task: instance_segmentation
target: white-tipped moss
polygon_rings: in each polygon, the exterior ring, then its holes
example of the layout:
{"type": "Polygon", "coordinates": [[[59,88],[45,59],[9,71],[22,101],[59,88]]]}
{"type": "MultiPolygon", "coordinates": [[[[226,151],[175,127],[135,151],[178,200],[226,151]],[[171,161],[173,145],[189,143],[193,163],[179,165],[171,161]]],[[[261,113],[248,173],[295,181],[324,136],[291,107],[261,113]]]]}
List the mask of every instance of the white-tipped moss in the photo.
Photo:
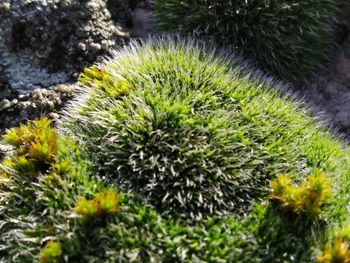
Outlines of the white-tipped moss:
{"type": "Polygon", "coordinates": [[[140,44],[119,52],[107,61],[85,71],[81,78],[81,90],[88,93],[78,98],[67,115],[66,131],[74,135],[79,143],[49,127],[47,118],[8,132],[5,138],[16,149],[0,166],[0,262],[124,262],[314,262],[318,257],[325,262],[340,249],[335,246],[326,246],[327,240],[332,244],[334,237],[346,237],[348,228],[331,230],[334,225],[341,225],[348,218],[349,190],[349,149],[324,130],[290,99],[281,97],[271,86],[276,84],[241,66],[242,61],[234,57],[224,58],[221,51],[215,51],[208,45],[190,40],[182,41],[176,38],[165,38],[140,44]],[[32,169],[18,169],[14,162],[20,158],[36,164],[32,169]],[[270,180],[279,173],[285,173],[289,177],[280,177],[269,186],[270,180]],[[303,179],[313,171],[323,176],[303,179]],[[36,143],[37,147],[34,155],[31,149],[36,143]]]}
{"type": "Polygon", "coordinates": [[[266,79],[252,70],[239,58],[223,56],[224,52],[214,49],[211,45],[189,39],[182,41],[176,37],[166,37],[135,45],[120,52],[99,65],[85,70],[80,79],[81,84],[90,95],[82,103],[78,103],[70,116],[69,126],[73,133],[85,144],[97,170],[110,181],[137,192],[165,216],[169,214],[187,218],[200,218],[204,215],[244,214],[251,205],[266,196],[269,181],[279,173],[287,173],[300,179],[316,168],[332,171],[334,152],[341,151],[340,146],[306,113],[288,98],[284,98],[273,88],[274,82],[266,79]]]}

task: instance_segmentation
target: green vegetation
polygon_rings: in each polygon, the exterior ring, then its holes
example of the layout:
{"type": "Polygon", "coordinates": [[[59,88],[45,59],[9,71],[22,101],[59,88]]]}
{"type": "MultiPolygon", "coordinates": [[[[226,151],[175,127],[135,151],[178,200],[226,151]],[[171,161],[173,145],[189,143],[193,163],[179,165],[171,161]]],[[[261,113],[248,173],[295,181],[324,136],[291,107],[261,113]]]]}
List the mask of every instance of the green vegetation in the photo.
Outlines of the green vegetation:
{"type": "Polygon", "coordinates": [[[318,261],[322,263],[345,263],[350,262],[350,256],[349,243],[345,241],[344,242],[341,238],[337,238],[332,245],[333,246],[327,245],[323,256],[318,257],[318,261]]]}
{"type": "Polygon", "coordinates": [[[161,28],[167,31],[178,29],[188,34],[195,30],[197,34],[213,37],[220,43],[228,44],[243,52],[246,57],[257,61],[257,66],[286,80],[293,81],[308,76],[319,68],[319,64],[326,61],[335,40],[335,21],[338,15],[338,9],[341,2],[336,0],[272,0],[268,1],[262,0],[250,0],[246,1],[236,0],[187,0],[183,1],[173,0],[156,0],[156,20],[161,28]]]}
{"type": "Polygon", "coordinates": [[[304,214],[310,218],[314,218],[318,216],[321,211],[321,207],[330,196],[329,184],[324,174],[319,173],[315,173],[315,175],[308,177],[306,181],[302,184],[298,186],[291,185],[291,179],[284,175],[279,175],[276,179],[271,182],[271,188],[270,199],[275,203],[277,203],[278,208],[287,212],[290,212],[298,214],[304,214]]]}
{"type": "MultiPolygon", "coordinates": [[[[53,168],[52,163],[56,154],[58,149],[57,140],[57,132],[49,127],[50,123],[49,119],[44,118],[40,121],[35,121],[26,125],[22,125],[17,129],[9,131],[4,137],[5,141],[16,148],[16,153],[11,160],[8,160],[6,164],[10,167],[22,173],[31,175],[39,173],[46,173],[48,169],[53,168]]],[[[58,168],[62,166],[62,164],[57,164],[58,168]]]]}
{"type": "Polygon", "coordinates": [[[340,262],[341,263],[350,262],[350,226],[349,221],[347,221],[340,227],[339,227],[334,231],[333,236],[325,247],[323,254],[317,258],[318,262],[323,263],[336,263],[340,262]]]}
{"type": "MultiPolygon", "coordinates": [[[[75,105],[68,117],[68,127],[80,143],[91,162],[93,171],[103,177],[107,183],[117,185],[122,192],[132,192],[140,200],[150,205],[165,221],[170,218],[176,222],[181,230],[176,235],[182,235],[181,244],[175,244],[174,249],[186,248],[184,260],[219,258],[229,261],[239,260],[243,262],[310,262],[315,261],[322,246],[331,236],[333,225],[347,219],[348,189],[348,151],[294,102],[278,93],[273,83],[242,67],[244,62],[233,59],[227,60],[211,47],[191,40],[183,41],[166,37],[160,41],[147,42],[119,53],[117,57],[85,71],[80,78],[83,92],[89,92],[86,97],[75,105]],[[290,179],[284,184],[284,191],[277,193],[276,184],[283,179],[279,174],[288,174],[290,179]],[[223,233],[213,238],[218,242],[211,250],[206,237],[216,232],[223,233]],[[201,228],[199,237],[189,233],[201,228]],[[266,202],[270,194],[271,205],[266,202]],[[188,224],[193,231],[187,232],[188,224]]],[[[174,226],[166,222],[166,235],[172,235],[174,226]]],[[[161,258],[166,261],[171,246],[167,244],[161,258]]],[[[172,254],[171,260],[179,260],[179,253],[172,254]]],[[[160,240],[150,242],[154,245],[160,240]]]]}
{"type": "Polygon", "coordinates": [[[163,43],[145,43],[144,47],[119,54],[117,59],[87,70],[81,77],[81,82],[91,94],[71,115],[69,127],[85,146],[97,173],[126,190],[132,190],[147,200],[163,215],[171,215],[183,218],[201,219],[210,215],[243,214],[249,210],[251,205],[267,196],[270,180],[280,173],[290,174],[292,178],[302,179],[317,169],[333,174],[337,155],[341,154],[341,147],[293,102],[280,96],[273,88],[273,84],[268,83],[258,76],[250,80],[243,77],[245,72],[240,69],[241,61],[226,61],[218,54],[207,52],[212,47],[201,47],[199,43],[192,42],[184,43],[168,39],[163,43]]]}
{"type": "Polygon", "coordinates": [[[62,254],[62,248],[60,243],[59,242],[49,241],[43,250],[41,251],[40,256],[40,263],[59,263],[61,262],[62,254]]]}
{"type": "Polygon", "coordinates": [[[272,82],[240,67],[243,62],[223,59],[220,53],[195,42],[165,39],[134,46],[119,53],[116,57],[85,71],[81,78],[82,91],[87,94],[73,105],[61,134],[44,118],[8,131],[4,138],[15,150],[0,165],[0,257],[2,262],[241,262],[335,262],[334,258],[347,260],[347,243],[335,244],[338,236],[343,243],[350,232],[347,227],[350,182],[349,177],[349,149],[326,131],[294,102],[275,91],[272,82]]]}
{"type": "Polygon", "coordinates": [[[100,220],[105,219],[107,216],[115,214],[117,211],[117,206],[120,199],[114,189],[111,188],[106,191],[102,193],[97,194],[95,198],[91,200],[86,200],[85,198],[81,198],[78,202],[75,209],[76,213],[82,216],[86,220],[92,220],[90,219],[100,220]]]}

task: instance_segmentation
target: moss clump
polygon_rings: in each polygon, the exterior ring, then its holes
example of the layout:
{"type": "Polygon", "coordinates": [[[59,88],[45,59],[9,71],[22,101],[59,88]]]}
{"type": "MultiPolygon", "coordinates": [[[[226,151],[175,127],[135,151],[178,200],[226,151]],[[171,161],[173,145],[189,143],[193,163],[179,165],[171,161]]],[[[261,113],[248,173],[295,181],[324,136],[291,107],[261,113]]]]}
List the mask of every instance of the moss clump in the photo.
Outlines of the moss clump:
{"type": "Polygon", "coordinates": [[[120,200],[118,195],[114,189],[110,188],[104,192],[97,194],[95,198],[91,200],[87,200],[84,197],[79,200],[75,208],[76,213],[80,215],[85,220],[102,220],[111,215],[115,214],[118,210],[117,206],[120,200]]]}
{"type": "Polygon", "coordinates": [[[62,248],[61,243],[53,241],[49,241],[41,252],[40,255],[40,263],[58,263],[62,262],[62,248]]]}
{"type": "Polygon", "coordinates": [[[333,244],[330,245],[330,244],[326,246],[325,250],[323,255],[318,257],[318,262],[323,263],[345,263],[350,262],[350,255],[349,242],[338,237],[334,240],[333,244]]]}
{"type": "Polygon", "coordinates": [[[183,1],[173,0],[156,0],[156,19],[160,27],[165,30],[179,29],[185,32],[191,32],[195,30],[201,35],[209,35],[226,44],[232,45],[243,50],[244,54],[250,58],[257,60],[258,66],[287,80],[294,80],[306,77],[319,67],[320,63],[325,61],[334,42],[335,34],[334,25],[337,17],[339,1],[333,0],[320,0],[316,1],[304,0],[275,0],[271,1],[259,0],[244,1],[238,0],[187,0],[183,1]]]}
{"type": "Polygon", "coordinates": [[[319,215],[321,211],[321,207],[325,204],[326,199],[330,197],[330,188],[326,178],[322,173],[316,173],[308,177],[306,181],[298,186],[293,185],[290,178],[284,175],[279,175],[276,179],[271,182],[271,192],[269,197],[272,202],[276,203],[278,208],[286,212],[288,212],[305,215],[310,218],[313,219],[319,215]]]}
{"type": "Polygon", "coordinates": [[[282,98],[270,88],[274,85],[257,76],[250,79],[243,77],[246,70],[240,69],[243,62],[233,58],[229,61],[222,58],[219,52],[208,52],[212,47],[204,47],[199,43],[169,38],[163,41],[144,43],[142,47],[134,47],[83,74],[81,80],[85,92],[90,90],[88,97],[72,111],[69,127],[85,146],[95,168],[109,181],[120,185],[122,189],[135,191],[164,215],[174,215],[184,218],[199,218],[210,215],[221,215],[230,213],[243,214],[255,203],[268,195],[269,181],[280,173],[289,173],[294,178],[304,178],[315,169],[333,173],[337,152],[341,151],[338,144],[332,144],[331,136],[326,133],[305,113],[287,98],[282,98]],[[119,87],[122,82],[129,88],[127,92],[117,94],[109,91],[112,86],[119,87]]]}
{"type": "MultiPolygon", "coordinates": [[[[7,165],[18,171],[31,174],[39,172],[46,173],[54,161],[58,149],[57,140],[57,132],[50,127],[51,121],[46,118],[42,118],[41,120],[30,122],[26,125],[22,124],[19,128],[10,130],[4,136],[5,141],[16,148],[16,155],[13,156],[12,159],[7,161],[7,165]]],[[[58,166],[62,165],[57,164],[58,166]]]]}

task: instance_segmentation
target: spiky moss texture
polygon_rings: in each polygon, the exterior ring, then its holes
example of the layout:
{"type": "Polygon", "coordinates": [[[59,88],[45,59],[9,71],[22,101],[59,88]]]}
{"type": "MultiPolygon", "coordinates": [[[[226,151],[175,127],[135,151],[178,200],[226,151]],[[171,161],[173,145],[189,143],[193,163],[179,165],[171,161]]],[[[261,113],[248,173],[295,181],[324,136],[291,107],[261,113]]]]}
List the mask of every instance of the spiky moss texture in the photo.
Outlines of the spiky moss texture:
{"type": "Polygon", "coordinates": [[[74,103],[76,110],[71,112],[70,129],[84,143],[96,169],[110,181],[120,185],[125,189],[136,191],[164,215],[173,215],[183,218],[199,219],[208,215],[245,214],[250,206],[266,196],[270,179],[281,173],[285,173],[300,181],[316,169],[324,170],[332,178],[345,173],[337,158],[342,153],[341,146],[312,119],[289,99],[283,98],[274,90],[277,84],[258,76],[248,79],[244,72],[254,75],[254,71],[240,67],[244,62],[237,58],[225,59],[220,51],[208,51],[214,48],[199,42],[185,41],[165,37],[164,41],[152,41],[126,49],[96,68],[87,69],[80,79],[84,92],[89,92],[88,97],[80,103],[74,103]]]}
{"type": "Polygon", "coordinates": [[[321,64],[326,61],[335,42],[335,20],[337,19],[339,6],[341,1],[333,0],[251,0],[247,1],[235,0],[187,0],[183,1],[171,0],[155,0],[156,20],[160,28],[164,30],[180,30],[188,33],[194,31],[201,35],[208,35],[215,38],[221,43],[232,45],[239,49],[248,57],[257,61],[257,65],[267,71],[271,72],[288,81],[294,81],[310,76],[321,64]]]}
{"type": "MultiPolygon", "coordinates": [[[[350,232],[345,228],[340,231],[335,226],[346,219],[349,200],[348,149],[319,127],[293,103],[268,90],[269,84],[263,82],[240,77],[234,62],[214,57],[215,52],[207,54],[204,48],[188,43],[167,44],[147,43],[141,48],[137,46],[117,55],[120,64],[115,61],[103,70],[91,69],[82,80],[91,92],[85,102],[83,109],[79,106],[75,114],[84,111],[72,122],[85,121],[90,116],[90,127],[99,131],[108,108],[136,95],[135,100],[140,103],[153,95],[162,95],[165,103],[169,98],[169,85],[173,83],[172,105],[178,104],[181,97],[187,103],[185,92],[199,104],[193,105],[193,112],[185,116],[190,117],[206,105],[209,113],[215,102],[225,100],[214,110],[223,112],[232,106],[229,101],[240,106],[235,119],[222,119],[232,123],[244,116],[246,121],[243,130],[250,123],[256,130],[250,129],[242,133],[245,139],[241,144],[244,149],[253,145],[257,134],[265,132],[258,143],[262,145],[257,150],[275,149],[274,160],[280,160],[284,156],[284,163],[291,161],[289,166],[279,163],[275,165],[288,172],[299,185],[308,185],[304,179],[313,169],[322,170],[332,185],[332,194],[317,220],[311,221],[302,216],[282,213],[267,201],[267,196],[262,193],[263,201],[255,203],[253,208],[241,217],[232,212],[226,216],[209,216],[203,220],[178,219],[160,214],[149,205],[149,201],[127,191],[126,186],[109,184],[105,177],[114,174],[96,173],[96,159],[89,159],[85,151],[97,149],[81,140],[78,144],[68,136],[59,135],[46,118],[8,132],[4,139],[14,147],[14,153],[0,164],[0,262],[118,262],[314,262],[318,256],[325,262],[342,252],[332,237],[345,236],[350,232]],[[104,111],[97,115],[91,115],[90,107],[95,107],[95,103],[102,103],[104,111]],[[196,75],[199,66],[203,66],[202,85],[198,86],[196,75]],[[209,100],[202,103],[194,93],[195,89],[209,100]],[[283,143],[293,147],[297,159],[291,159],[290,152],[283,143]],[[281,121],[280,126],[269,132],[264,130],[273,126],[268,123],[277,124],[277,120],[281,121]],[[278,152],[272,145],[279,145],[284,152],[278,152]],[[273,138],[279,138],[285,143],[273,142],[273,138]],[[206,91],[213,95],[209,98],[205,96],[206,91]],[[148,86],[157,93],[149,93],[148,86]],[[88,147],[81,151],[80,146],[88,147]],[[95,86],[91,87],[92,78],[95,86]]],[[[250,170],[246,171],[248,178],[257,168],[272,166],[252,159],[250,170]]],[[[105,136],[99,142],[109,139],[111,144],[119,138],[105,136]]],[[[158,99],[164,116],[174,116],[166,111],[158,99]]],[[[109,166],[110,157],[106,152],[104,165],[109,166]]],[[[75,124],[78,139],[83,130],[75,124]]],[[[125,136],[138,133],[134,130],[129,129],[125,136]]],[[[149,119],[153,112],[162,113],[155,107],[158,111],[147,111],[149,119]]],[[[347,247],[343,238],[339,247],[347,247]]],[[[182,130],[174,124],[174,131],[182,130]]],[[[239,169],[244,169],[246,164],[242,163],[239,169]]],[[[141,192],[130,184],[135,192],[141,192]]],[[[243,161],[245,152],[241,151],[243,161]]],[[[158,126],[158,132],[163,126],[158,126]]],[[[274,177],[274,173],[268,175],[274,177]]]]}
{"type": "MultiPolygon", "coordinates": [[[[114,57],[94,68],[87,69],[81,78],[82,92],[87,93],[86,97],[77,102],[68,117],[68,128],[77,139],[90,159],[93,171],[107,183],[117,184],[122,192],[133,193],[140,199],[122,199],[118,213],[105,227],[90,231],[85,258],[99,257],[105,260],[175,262],[312,262],[327,257],[335,234],[334,229],[348,218],[347,208],[349,201],[349,149],[327,132],[294,102],[278,93],[273,82],[255,74],[247,68],[242,68],[243,61],[233,57],[227,58],[203,43],[166,38],[131,46],[118,53],[114,57]],[[331,186],[331,194],[315,219],[311,219],[302,214],[285,212],[286,208],[274,206],[275,200],[267,201],[269,193],[268,183],[280,173],[287,174],[302,191],[312,195],[313,190],[308,188],[310,176],[322,172],[331,186]],[[104,240],[102,248],[97,240],[104,240]]],[[[71,243],[79,243],[85,236],[75,229],[71,243]]],[[[82,253],[69,251],[78,258],[82,253]]]]}
{"type": "MultiPolygon", "coordinates": [[[[256,205],[250,214],[240,219],[232,215],[220,218],[210,217],[190,225],[183,220],[175,220],[170,217],[162,217],[143,201],[138,199],[131,193],[123,193],[116,190],[116,185],[108,186],[98,179],[99,175],[94,174],[85,155],[78,148],[79,144],[67,136],[59,135],[55,129],[50,128],[47,118],[9,131],[5,137],[6,141],[15,146],[14,153],[0,165],[0,252],[1,262],[40,262],[44,263],[63,262],[248,262],[313,262],[317,255],[325,262],[343,252],[335,245],[327,246],[324,255],[314,249],[321,248],[325,238],[336,236],[347,237],[349,232],[347,227],[332,229],[331,222],[335,222],[334,218],[327,216],[321,221],[308,222],[302,217],[288,217],[275,211],[267,202],[256,205]],[[19,157],[23,157],[34,166],[29,171],[22,166],[14,165],[19,157]],[[45,159],[46,166],[36,165],[45,159]],[[48,151],[51,158],[46,158],[48,151]]],[[[341,244],[342,248],[347,246],[344,239],[341,244]]]]}

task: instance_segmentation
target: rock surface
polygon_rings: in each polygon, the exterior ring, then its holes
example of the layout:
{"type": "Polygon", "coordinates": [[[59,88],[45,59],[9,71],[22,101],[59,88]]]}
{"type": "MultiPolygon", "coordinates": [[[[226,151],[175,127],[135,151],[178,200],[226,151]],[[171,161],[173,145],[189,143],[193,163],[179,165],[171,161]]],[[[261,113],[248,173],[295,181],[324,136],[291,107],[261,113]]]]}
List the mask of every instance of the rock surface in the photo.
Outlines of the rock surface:
{"type": "Polygon", "coordinates": [[[74,89],[73,84],[81,70],[85,67],[97,61],[101,57],[109,54],[111,50],[123,46],[128,43],[132,21],[132,12],[129,0],[86,0],[82,1],[72,0],[0,0],[0,134],[8,127],[12,127],[25,120],[36,118],[44,114],[49,115],[53,118],[58,118],[57,111],[63,106],[64,102],[73,95],[74,89]]]}
{"type": "Polygon", "coordinates": [[[61,84],[49,89],[36,87],[31,93],[25,95],[21,94],[12,97],[12,99],[4,99],[0,100],[0,134],[4,132],[6,128],[17,126],[22,122],[28,120],[37,118],[40,116],[47,116],[57,121],[60,117],[57,113],[64,105],[66,101],[73,97],[74,92],[76,88],[74,84],[61,84]]]}
{"type": "Polygon", "coordinates": [[[125,45],[129,34],[126,29],[129,20],[131,20],[131,14],[125,0],[90,0],[86,1],[66,0],[12,0],[8,9],[8,5],[1,14],[2,18],[1,26],[3,30],[4,41],[6,45],[11,51],[16,52],[26,49],[30,50],[38,60],[50,70],[64,70],[70,73],[78,72],[89,64],[95,62],[98,56],[106,54],[111,50],[117,47],[125,45]],[[118,13],[122,13],[118,20],[118,13]]]}

